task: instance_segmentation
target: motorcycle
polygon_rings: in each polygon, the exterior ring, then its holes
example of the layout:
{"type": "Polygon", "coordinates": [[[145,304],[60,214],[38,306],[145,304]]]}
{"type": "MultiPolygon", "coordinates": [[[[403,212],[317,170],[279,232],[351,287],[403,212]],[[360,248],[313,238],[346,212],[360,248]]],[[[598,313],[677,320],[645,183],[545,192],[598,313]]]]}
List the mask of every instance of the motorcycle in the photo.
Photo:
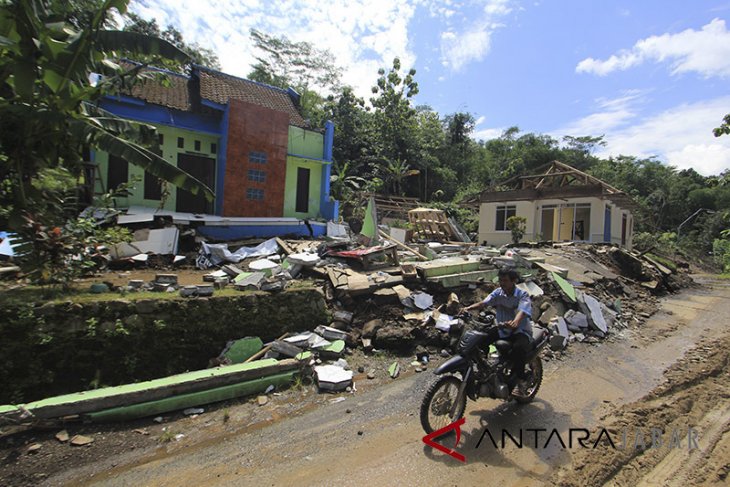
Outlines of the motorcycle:
{"type": "Polygon", "coordinates": [[[540,352],[549,342],[549,331],[534,325],[530,351],[527,353],[525,369],[526,374],[522,388],[517,387],[517,378],[511,369],[512,365],[510,356],[512,345],[509,340],[499,340],[494,343],[497,352],[491,354],[484,347],[489,329],[504,325],[496,323],[494,315],[488,315],[484,321],[479,321],[467,314],[460,315],[460,323],[463,328],[458,344],[455,355],[438,367],[434,372],[439,377],[428,389],[420,407],[420,421],[427,434],[438,430],[458,420],[463,416],[466,406],[466,398],[473,400],[484,397],[515,401],[519,403],[529,403],[534,399],[541,385],[543,372],[540,352]]]}

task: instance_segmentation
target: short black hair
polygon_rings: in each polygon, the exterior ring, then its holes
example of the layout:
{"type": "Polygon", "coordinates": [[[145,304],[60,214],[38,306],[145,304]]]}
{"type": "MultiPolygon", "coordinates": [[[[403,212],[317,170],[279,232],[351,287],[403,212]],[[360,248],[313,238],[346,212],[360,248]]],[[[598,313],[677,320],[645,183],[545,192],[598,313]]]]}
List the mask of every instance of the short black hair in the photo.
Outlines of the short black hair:
{"type": "Polygon", "coordinates": [[[515,268],[508,266],[504,266],[499,269],[498,273],[498,277],[508,277],[512,281],[518,281],[520,276],[519,275],[515,268]]]}

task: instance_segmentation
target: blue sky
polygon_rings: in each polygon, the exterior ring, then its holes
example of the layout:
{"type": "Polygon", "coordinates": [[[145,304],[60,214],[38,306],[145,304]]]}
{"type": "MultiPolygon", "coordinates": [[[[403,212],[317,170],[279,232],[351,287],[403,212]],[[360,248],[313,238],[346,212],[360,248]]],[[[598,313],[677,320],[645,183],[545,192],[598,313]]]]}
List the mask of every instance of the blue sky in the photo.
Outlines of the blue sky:
{"type": "Polygon", "coordinates": [[[512,125],[526,132],[546,133],[559,139],[563,136],[604,135],[608,144],[598,155],[654,156],[681,169],[691,167],[705,175],[716,174],[730,167],[730,136],[715,138],[711,131],[730,110],[730,0],[644,0],[640,1],[516,0],[333,0],[326,2],[295,0],[133,0],[130,9],[146,18],[155,18],[161,26],[174,25],[185,37],[217,52],[224,72],[246,77],[254,54],[248,32],[251,27],[330,50],[345,71],[344,80],[367,99],[380,67],[390,67],[394,56],[400,56],[404,69],[415,67],[420,90],[415,103],[430,105],[443,116],[460,110],[472,113],[478,121],[474,136],[481,139],[493,138],[512,125]]]}

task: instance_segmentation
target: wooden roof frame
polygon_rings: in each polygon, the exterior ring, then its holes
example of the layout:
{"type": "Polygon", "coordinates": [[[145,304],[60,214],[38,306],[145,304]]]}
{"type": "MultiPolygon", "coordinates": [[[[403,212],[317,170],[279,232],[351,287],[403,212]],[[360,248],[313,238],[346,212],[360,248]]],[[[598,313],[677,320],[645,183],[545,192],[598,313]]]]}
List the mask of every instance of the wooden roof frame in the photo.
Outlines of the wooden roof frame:
{"type": "Polygon", "coordinates": [[[621,206],[632,209],[637,205],[628,194],[591,175],[558,161],[554,161],[543,167],[545,171],[537,174],[522,176],[517,176],[503,182],[502,185],[513,185],[517,188],[510,190],[496,191],[484,190],[479,197],[481,203],[491,202],[546,199],[553,198],[592,196],[608,199],[621,206]]]}

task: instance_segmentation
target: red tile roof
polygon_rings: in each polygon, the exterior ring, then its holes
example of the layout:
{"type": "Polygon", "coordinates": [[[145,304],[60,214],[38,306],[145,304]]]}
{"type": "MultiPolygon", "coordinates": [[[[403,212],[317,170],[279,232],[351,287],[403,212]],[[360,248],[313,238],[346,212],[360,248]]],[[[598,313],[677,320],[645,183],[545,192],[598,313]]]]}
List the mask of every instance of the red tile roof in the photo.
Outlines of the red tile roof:
{"type": "MultiPolygon", "coordinates": [[[[142,72],[149,77],[144,79],[140,82],[134,84],[128,93],[128,95],[145,101],[149,103],[186,111],[191,110],[191,103],[188,88],[189,77],[167,71],[158,70],[153,68],[143,68],[142,72]],[[164,83],[155,75],[166,76],[167,81],[164,83]]],[[[135,66],[131,63],[122,63],[131,69],[135,66]]]]}
{"type": "MultiPolygon", "coordinates": [[[[291,125],[308,128],[309,124],[304,119],[286,90],[226,74],[199,66],[195,67],[200,79],[200,98],[217,103],[227,104],[229,99],[237,99],[268,108],[288,113],[291,125]]],[[[128,95],[145,101],[149,103],[186,111],[191,111],[192,105],[188,85],[190,78],[187,76],[147,67],[142,70],[148,74],[158,72],[167,75],[168,83],[163,83],[154,77],[146,79],[136,84],[129,90],[128,95]]],[[[130,68],[135,65],[128,63],[130,68]]]]}
{"type": "Polygon", "coordinates": [[[289,116],[290,124],[301,127],[308,127],[307,123],[303,118],[286,90],[274,87],[200,67],[197,67],[200,79],[200,94],[202,98],[216,103],[225,104],[232,98],[280,111],[286,112],[289,116]]]}

